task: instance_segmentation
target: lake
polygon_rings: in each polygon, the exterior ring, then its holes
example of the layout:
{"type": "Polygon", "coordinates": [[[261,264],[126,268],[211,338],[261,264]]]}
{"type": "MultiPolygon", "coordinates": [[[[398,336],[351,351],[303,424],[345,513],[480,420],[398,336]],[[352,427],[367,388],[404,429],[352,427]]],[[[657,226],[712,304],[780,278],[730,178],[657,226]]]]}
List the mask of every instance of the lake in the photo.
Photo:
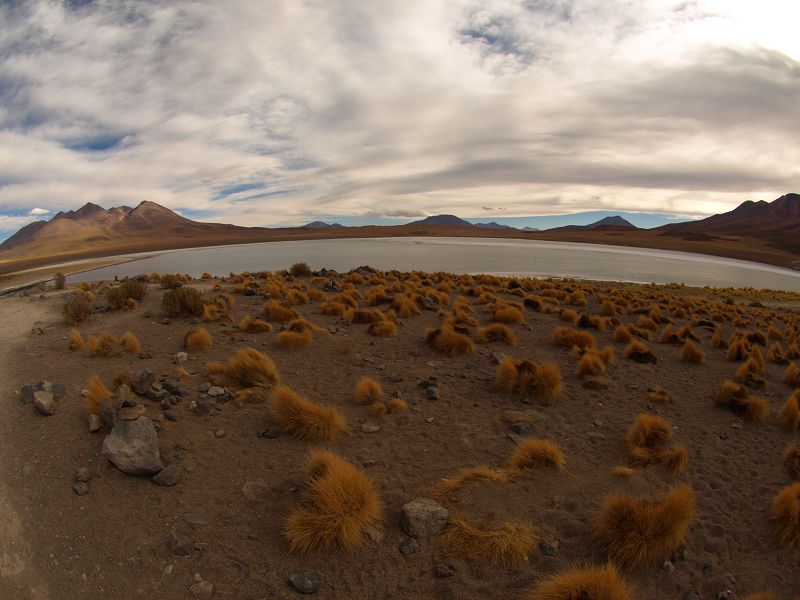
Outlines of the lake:
{"type": "Polygon", "coordinates": [[[681,283],[692,286],[747,287],[800,291],[800,272],[753,262],[696,254],[605,245],[509,239],[415,237],[292,241],[220,246],[125,255],[133,261],[69,276],[70,281],[96,280],[150,273],[185,273],[198,277],[204,272],[225,276],[230,272],[280,270],[304,260],[315,270],[325,267],[343,272],[363,264],[383,270],[401,270],[447,271],[454,273],[484,273],[536,277],[554,277],[644,283],[681,283]]]}

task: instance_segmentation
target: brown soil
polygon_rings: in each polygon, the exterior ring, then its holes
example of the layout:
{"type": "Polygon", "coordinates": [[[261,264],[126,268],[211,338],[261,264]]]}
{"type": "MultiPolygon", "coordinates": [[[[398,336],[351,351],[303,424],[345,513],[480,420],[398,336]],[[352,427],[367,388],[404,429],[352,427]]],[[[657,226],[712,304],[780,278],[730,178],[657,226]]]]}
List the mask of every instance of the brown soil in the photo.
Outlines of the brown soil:
{"type": "MultiPolygon", "coordinates": [[[[706,599],[731,588],[737,597],[772,589],[778,600],[791,600],[800,588],[799,552],[780,547],[770,529],[769,512],[773,496],[790,482],[781,465],[784,446],[799,437],[780,428],[774,416],[793,389],[782,382],[783,365],[765,364],[766,388],[755,393],[771,405],[768,421],[731,428],[734,416],[711,405],[710,395],[739,365],[725,360],[724,351],[710,347],[711,331],[695,326],[707,359],[701,366],[681,363],[679,346],[647,343],[660,362],[646,366],[622,359],[622,346],[612,342],[613,332],[596,333],[600,347],[614,345],[618,364],[609,367],[610,390],[588,390],[573,373],[577,362],[568,349],[552,346],[553,328],[565,325],[556,315],[526,311],[524,324],[511,326],[518,337],[517,347],[480,343],[475,354],[450,358],[436,353],[422,342],[424,329],[441,323],[435,311],[404,320],[396,338],[373,338],[365,326],[320,314],[318,303],[294,308],[331,334],[316,333],[311,347],[287,352],[275,344],[279,326],[271,333],[248,334],[224,323],[204,323],[215,339],[212,350],[192,352],[186,367],[197,374],[183,382],[193,393],[176,407],[180,421],[165,421],[158,404],[142,398],[148,414],[160,423],[159,441],[163,462],[181,464],[184,479],[169,489],[116,470],[100,453],[104,433],[88,433],[81,392],[95,373],[109,386],[116,374],[149,369],[163,376],[173,373],[172,355],[182,350],[183,335],[194,326],[187,317],[162,324],[159,289],[154,286],[136,310],[94,314],[78,327],[83,335],[132,330],[154,357],[142,360],[126,355],[104,359],[66,350],[69,328],[60,321],[61,293],[1,299],[3,363],[0,367],[0,435],[4,441],[0,462],[0,508],[5,516],[0,535],[0,598],[187,598],[196,574],[215,585],[214,598],[296,598],[286,581],[295,570],[320,570],[326,582],[315,596],[322,599],[518,599],[542,577],[570,565],[605,562],[605,551],[591,542],[591,525],[606,493],[658,494],[685,482],[694,489],[697,509],[686,540],[685,559],[674,561],[674,571],[658,565],[624,573],[639,598],[674,600],[694,591],[706,599]],[[457,494],[451,511],[490,525],[506,520],[531,524],[543,539],[559,544],[556,556],[546,556],[537,546],[520,568],[491,567],[479,560],[446,556],[436,540],[420,540],[421,552],[404,556],[397,549],[405,537],[400,524],[400,508],[442,478],[479,463],[502,468],[515,447],[501,414],[508,410],[524,410],[534,419],[533,436],[557,441],[566,456],[566,471],[538,470],[532,479],[466,489],[457,494]],[[369,473],[384,505],[383,537],[354,552],[291,554],[280,530],[304,488],[306,452],[321,445],[332,449],[369,473]],[[199,397],[207,360],[223,361],[247,345],[270,355],[288,385],[307,397],[336,407],[348,419],[348,433],[336,443],[314,445],[287,436],[265,440],[255,434],[271,425],[267,403],[225,403],[209,417],[196,416],[188,404],[199,397]],[[628,478],[613,477],[612,468],[626,462],[625,433],[639,412],[659,413],[675,426],[675,441],[689,450],[689,468],[675,478],[658,466],[638,470],[628,478]],[[564,377],[564,392],[551,406],[528,404],[493,389],[494,352],[538,362],[556,360],[564,377]],[[398,391],[409,404],[408,412],[381,418],[379,432],[362,433],[360,423],[371,418],[366,407],[354,403],[354,387],[361,375],[378,379],[387,396],[398,391]],[[61,383],[68,389],[54,416],[45,417],[18,400],[19,387],[43,379],[61,383]],[[173,531],[188,534],[198,545],[191,557],[175,556],[167,546],[173,531]],[[78,497],[71,488],[78,467],[93,468],[89,494],[78,497]],[[429,401],[417,381],[434,375],[440,380],[441,400],[429,401]],[[658,385],[672,392],[674,404],[651,403],[647,391],[658,385]],[[438,578],[434,570],[443,562],[455,568],[452,577],[438,578]],[[44,329],[40,336],[29,332],[35,323],[44,329]]],[[[232,315],[236,324],[246,313],[257,317],[264,298],[237,295],[232,315]]],[[[489,322],[487,312],[472,298],[481,327],[489,322]]],[[[580,312],[600,313],[594,293],[587,308],[571,307],[580,312]]],[[[645,294],[672,294],[649,286],[634,288],[645,294]]],[[[675,290],[675,294],[704,297],[702,290],[675,290]]],[[[777,317],[790,311],[774,301],[777,317]]],[[[623,322],[636,322],[638,315],[624,315],[623,322]]],[[[736,327],[725,323],[726,340],[736,327]]]]}

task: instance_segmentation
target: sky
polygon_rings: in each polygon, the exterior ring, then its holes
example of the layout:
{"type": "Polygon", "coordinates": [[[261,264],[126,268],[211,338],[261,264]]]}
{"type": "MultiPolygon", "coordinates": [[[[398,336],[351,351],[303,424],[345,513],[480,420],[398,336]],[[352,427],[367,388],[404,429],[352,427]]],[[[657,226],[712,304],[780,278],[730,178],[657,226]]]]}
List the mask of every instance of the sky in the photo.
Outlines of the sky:
{"type": "Polygon", "coordinates": [[[485,221],[586,211],[649,212],[697,218],[729,210],[745,200],[771,200],[800,186],[800,3],[790,0],[402,0],[169,1],[6,0],[0,4],[0,239],[29,222],[92,202],[108,208],[151,200],[197,220],[268,226],[295,225],[318,219],[346,223],[400,223],[443,212],[485,221]]]}

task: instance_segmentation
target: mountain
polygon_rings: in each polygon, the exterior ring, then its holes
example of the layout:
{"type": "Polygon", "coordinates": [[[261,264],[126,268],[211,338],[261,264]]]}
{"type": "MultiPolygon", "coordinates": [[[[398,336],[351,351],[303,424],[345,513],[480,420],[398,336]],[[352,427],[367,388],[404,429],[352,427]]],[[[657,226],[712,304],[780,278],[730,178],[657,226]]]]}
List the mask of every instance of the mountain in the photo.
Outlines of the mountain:
{"type": "Polygon", "coordinates": [[[473,227],[472,224],[454,215],[444,214],[427,217],[421,220],[408,223],[408,225],[439,225],[452,226],[473,227]]]}
{"type": "Polygon", "coordinates": [[[314,221],[301,226],[301,228],[312,229],[338,228],[344,227],[342,224],[336,223],[329,224],[325,222],[321,221],[314,221]]]}
{"type": "Polygon", "coordinates": [[[528,226],[525,226],[521,228],[521,231],[528,232],[537,232],[541,231],[540,229],[528,226]]]}
{"type": "Polygon", "coordinates": [[[762,201],[745,201],[732,211],[715,215],[698,221],[665,225],[656,229],[660,235],[676,237],[692,241],[707,241],[745,237],[757,239],[772,247],[794,253],[800,254],[800,194],[791,193],[780,197],[771,202],[762,201]]]}
{"type": "Polygon", "coordinates": [[[503,229],[513,230],[517,229],[508,225],[499,224],[493,221],[486,223],[474,223],[475,228],[476,227],[492,229],[503,229]]]}
{"type": "Polygon", "coordinates": [[[586,225],[587,228],[592,229],[613,227],[620,228],[629,228],[636,229],[636,227],[628,221],[619,215],[606,217],[592,224],[586,225]]]}

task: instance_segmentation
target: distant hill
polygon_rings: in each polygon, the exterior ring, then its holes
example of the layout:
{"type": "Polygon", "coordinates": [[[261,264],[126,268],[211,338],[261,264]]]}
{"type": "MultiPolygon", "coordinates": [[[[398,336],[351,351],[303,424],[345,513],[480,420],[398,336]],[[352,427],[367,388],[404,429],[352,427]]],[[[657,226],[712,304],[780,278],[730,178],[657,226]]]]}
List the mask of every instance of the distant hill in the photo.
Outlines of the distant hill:
{"type": "Polygon", "coordinates": [[[499,224],[493,221],[486,223],[475,223],[474,225],[475,227],[493,229],[504,229],[514,230],[518,229],[508,225],[499,224]]]}
{"type": "Polygon", "coordinates": [[[454,215],[446,214],[441,214],[427,217],[421,220],[408,223],[408,225],[438,225],[453,226],[472,227],[474,225],[454,215]]]}
{"type": "Polygon", "coordinates": [[[340,228],[344,226],[342,224],[336,223],[329,224],[325,222],[321,221],[314,221],[301,226],[301,228],[312,229],[340,228]]]}
{"type": "Polygon", "coordinates": [[[587,229],[608,228],[606,227],[629,228],[636,229],[636,227],[628,221],[619,215],[606,217],[592,224],[586,225],[587,229]]]}
{"type": "Polygon", "coordinates": [[[537,232],[542,231],[538,228],[530,227],[531,226],[526,226],[522,228],[521,227],[521,231],[528,232],[537,232]]]}

